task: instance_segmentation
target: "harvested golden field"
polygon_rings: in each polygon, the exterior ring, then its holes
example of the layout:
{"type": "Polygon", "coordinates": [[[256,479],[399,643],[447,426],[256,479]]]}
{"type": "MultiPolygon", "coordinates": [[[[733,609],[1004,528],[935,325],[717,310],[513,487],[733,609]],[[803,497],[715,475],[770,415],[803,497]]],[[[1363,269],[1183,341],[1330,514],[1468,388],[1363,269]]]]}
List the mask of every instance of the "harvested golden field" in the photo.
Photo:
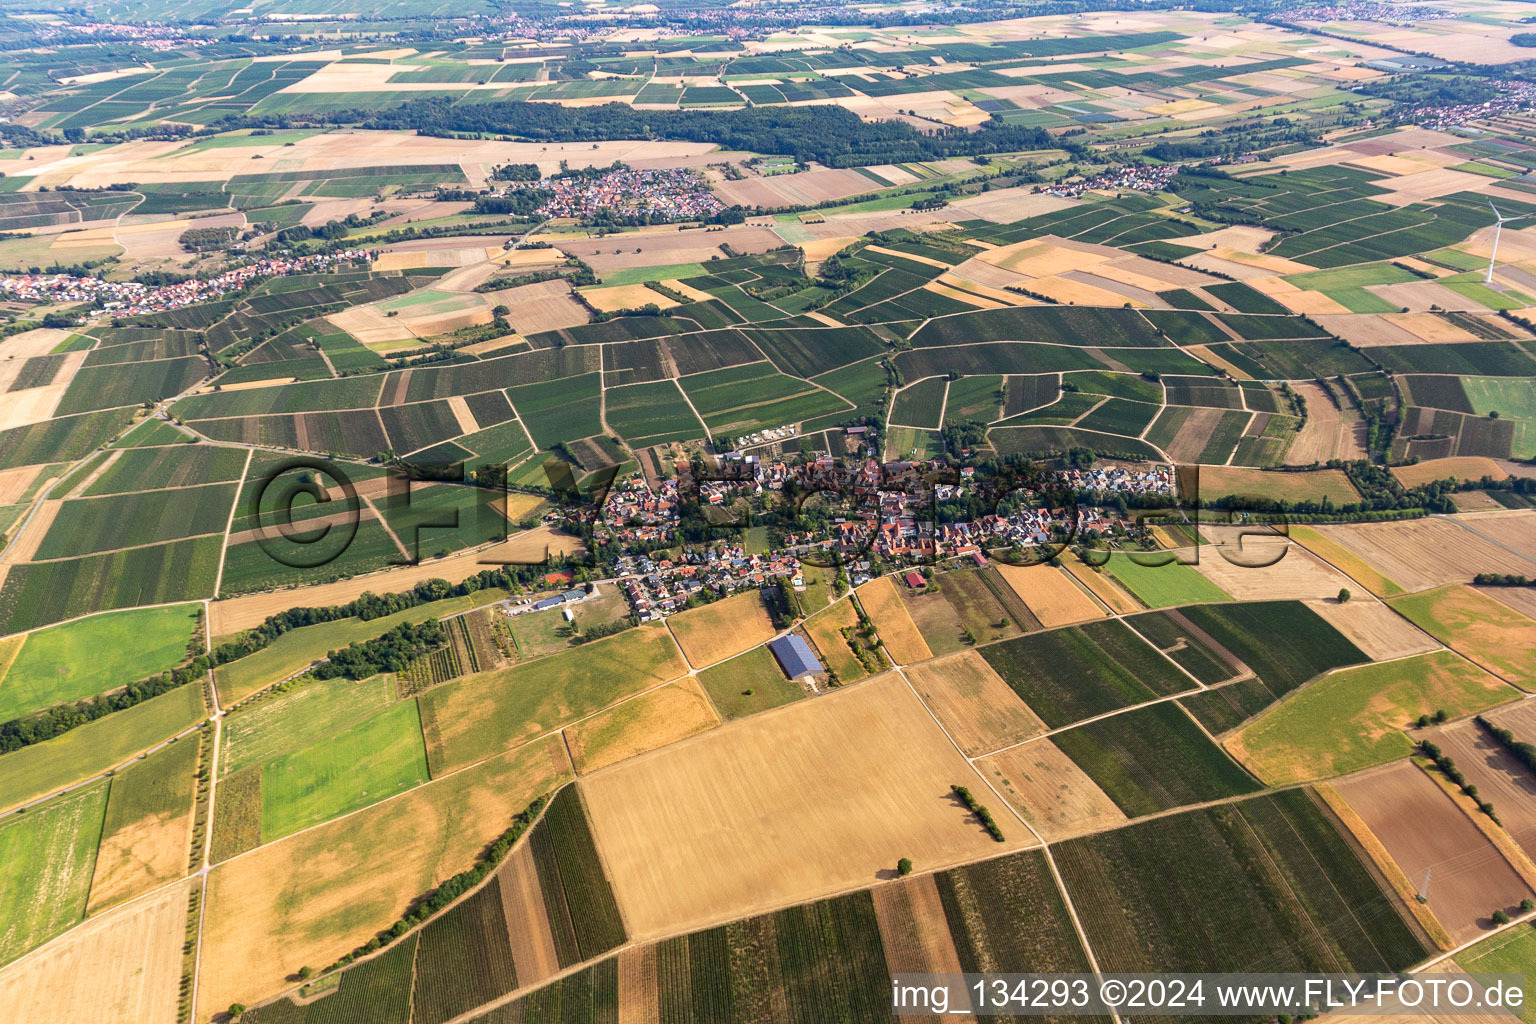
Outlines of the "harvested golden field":
{"type": "Polygon", "coordinates": [[[703,668],[735,656],[772,638],[776,631],[759,592],[750,591],[669,617],[666,621],[692,668],[703,668]]]}
{"type": "Polygon", "coordinates": [[[1440,645],[1436,640],[1385,604],[1357,594],[1349,601],[1341,604],[1337,599],[1313,599],[1306,602],[1315,612],[1352,642],[1375,662],[1436,650],[1440,645]]]}
{"type": "Polygon", "coordinates": [[[193,820],[191,802],[182,816],[158,815],[138,821],[103,838],[99,847],[90,892],[88,912],[94,914],[185,873],[190,855],[193,820]]]}
{"type": "Polygon", "coordinates": [[[509,492],[491,502],[491,507],[511,522],[516,523],[531,515],[545,503],[545,499],[540,496],[518,492],[509,492]]]}
{"type": "Polygon", "coordinates": [[[643,284],[606,286],[582,289],[580,296],[600,311],[607,312],[638,308],[652,303],[665,310],[680,305],[677,301],[649,288],[643,284]]]}
{"type": "Polygon", "coordinates": [[[0,430],[44,421],[53,417],[55,411],[67,388],[64,383],[26,389],[7,395],[7,399],[0,407],[0,430]]]}
{"type": "Polygon", "coordinates": [[[1312,527],[1292,524],[1288,527],[1291,540],[1306,547],[1310,551],[1347,575],[1377,597],[1385,598],[1404,593],[1403,589],[1369,565],[1357,555],[1312,527]]]}
{"type": "Polygon", "coordinates": [[[1027,831],[999,815],[1008,844],[997,845],[949,790],[952,784],[969,785],[985,799],[984,785],[897,674],[892,673],[820,698],[802,701],[736,721],[705,734],[593,774],[581,782],[599,848],[633,939],[641,940],[716,923],[872,882],[904,856],[929,869],[1030,845],[1027,831]]]}
{"type": "Polygon", "coordinates": [[[1106,287],[1099,287],[1067,275],[1058,275],[1034,279],[1029,286],[1031,290],[1046,296],[1059,304],[1080,304],[1090,306],[1115,306],[1127,301],[1123,295],[1106,287]]]}
{"type": "MultiPolygon", "coordinates": [[[[659,283],[684,295],[692,302],[712,301],[715,297],[708,293],[693,287],[680,280],[666,280],[659,283]]],[[[811,258],[810,251],[812,247],[809,243],[801,248],[807,250],[807,259],[811,258]]],[[[844,246],[840,243],[830,251],[835,252],[844,246]]]]}
{"type": "Polygon", "coordinates": [[[1424,342],[1433,343],[1463,343],[1477,340],[1475,335],[1451,322],[1432,313],[1417,312],[1389,314],[1384,317],[1387,322],[1408,332],[1424,342]]]}
{"type": "Polygon", "coordinates": [[[1458,584],[1431,591],[1395,598],[1389,604],[1445,644],[1475,663],[1506,680],[1527,690],[1536,689],[1536,621],[1475,589],[1458,584]]]}
{"type": "Polygon", "coordinates": [[[1062,558],[1063,568],[1086,587],[1115,614],[1133,614],[1145,609],[1115,581],[1112,575],[1081,562],[1074,557],[1062,558]]]}
{"type": "Polygon", "coordinates": [[[1501,510],[1457,516],[1454,521],[1476,534],[1524,556],[1533,569],[1525,575],[1536,576],[1536,512],[1529,510],[1501,510]]]}
{"type": "Polygon", "coordinates": [[[535,985],[559,972],[558,955],[540,887],[531,844],[525,841],[518,844],[498,871],[503,908],[517,978],[520,985],[535,985]]]}
{"type": "Polygon", "coordinates": [[[954,299],[972,306],[984,309],[993,309],[1016,304],[1011,302],[1002,302],[993,298],[982,296],[940,281],[934,281],[924,285],[925,290],[946,298],[954,299]]]}
{"type": "Polygon", "coordinates": [[[1047,739],[1041,739],[977,760],[976,766],[1045,840],[1051,842],[1072,836],[1113,827],[1127,820],[1123,811],[1064,753],[1047,739]]]}
{"type": "Polygon", "coordinates": [[[1432,869],[1428,905],[1456,943],[1467,941],[1492,925],[1491,914],[1497,908],[1517,916],[1521,899],[1535,895],[1499,851],[1428,774],[1406,760],[1367,774],[1335,782],[1334,788],[1370,828],[1409,880],[1421,885],[1426,869],[1432,869]]]}
{"type": "Polygon", "coordinates": [[[191,882],[183,882],[91,919],[40,950],[0,971],[0,1004],[8,1021],[58,1024],[139,1024],[143,1022],[170,1022],[176,1019],[191,882]]]}
{"type": "Polygon", "coordinates": [[[658,944],[622,948],[617,957],[618,987],[618,1003],[616,1024],[661,1024],[658,970],[658,944]]]}
{"type": "Polygon", "coordinates": [[[861,680],[890,666],[876,651],[867,661],[860,658],[851,645],[856,641],[863,651],[865,643],[873,642],[860,637],[861,626],[857,605],[851,599],[837,601],[803,621],[801,628],[827,670],[829,681],[846,684],[861,680]]]}
{"type": "Polygon", "coordinates": [[[1301,546],[1277,537],[1244,537],[1238,548],[1238,528],[1203,527],[1201,532],[1214,543],[1199,548],[1198,571],[1238,601],[1334,597],[1352,583],[1349,579],[1301,546]],[[1221,551],[1238,560],[1266,561],[1283,551],[1283,556],[1272,565],[1258,567],[1232,563],[1221,551]]]}
{"type": "Polygon", "coordinates": [[[1031,566],[1014,566],[998,561],[993,564],[1007,584],[1015,592],[1044,627],[1052,628],[1103,617],[1104,613],[1088,594],[1063,570],[1047,564],[1031,566]]]}
{"type": "Polygon", "coordinates": [[[813,206],[818,203],[870,191],[871,181],[853,170],[817,167],[797,173],[723,182],[716,190],[725,202],[753,206],[757,205],[778,206],[792,205],[813,206]]]}
{"type": "Polygon", "coordinates": [[[62,508],[64,502],[59,499],[46,499],[39,504],[31,519],[26,522],[16,537],[13,545],[5,555],[5,560],[13,563],[28,562],[34,558],[44,537],[62,508]]]}
{"type": "Polygon", "coordinates": [[[1393,522],[1340,525],[1317,527],[1318,533],[1359,555],[1366,563],[1408,591],[1415,592],[1455,582],[1469,583],[1477,573],[1502,573],[1536,576],[1536,560],[1521,556],[1444,517],[1393,522]]]}
{"type": "Polygon", "coordinates": [[[967,649],[945,657],[906,668],[903,672],[966,756],[975,757],[1047,732],[1047,727],[976,651],[967,649]]]}
{"type": "MultiPolygon", "coordinates": [[[[1306,465],[1336,459],[1365,458],[1366,427],[1363,421],[1352,409],[1346,414],[1331,401],[1320,385],[1313,382],[1294,382],[1291,387],[1306,401],[1307,419],[1286,453],[1285,462],[1289,465],[1306,465]]],[[[1344,478],[1343,489],[1348,495],[1343,501],[1358,500],[1354,490],[1344,478]]],[[[1341,470],[1325,470],[1321,473],[1343,475],[1341,470]]]]}
{"type": "MultiPolygon", "coordinates": [[[[1349,312],[1346,307],[1318,291],[1301,289],[1290,283],[1278,278],[1252,280],[1249,284],[1253,287],[1296,313],[1314,316],[1321,315],[1343,315],[1349,312]]],[[[1191,259],[1192,264],[1199,262],[1197,257],[1191,259]]]]}
{"type": "Polygon", "coordinates": [[[566,728],[565,737],[577,772],[584,774],[715,727],[721,722],[694,678],[686,678],[645,693],[566,728]]]}
{"type": "MultiPolygon", "coordinates": [[[[556,239],[557,243],[563,251],[582,258],[601,276],[612,271],[631,268],[704,262],[722,254],[721,244],[728,245],[739,253],[762,253],[783,244],[782,240],[767,227],[739,226],[711,232],[692,231],[682,232],[670,227],[652,228],[625,235],[625,246],[619,247],[611,240],[574,238],[556,239]]],[[[868,184],[867,180],[851,171],[837,173],[850,174],[868,184]]]]}
{"type": "Polygon", "coordinates": [[[893,973],[960,973],[962,969],[934,876],[923,874],[876,887],[871,892],[888,970],[893,973]]]}
{"type": "Polygon", "coordinates": [[[1491,597],[1510,608],[1532,619],[1536,619],[1536,589],[1513,587],[1481,587],[1476,589],[1478,593],[1491,597]]]}
{"type": "Polygon", "coordinates": [[[0,472],[0,505],[9,505],[18,503],[37,477],[43,472],[44,467],[40,465],[20,467],[0,472]]]}
{"type": "Polygon", "coordinates": [[[1339,505],[1358,501],[1360,496],[1342,470],[1331,469],[1297,472],[1278,472],[1223,466],[1199,466],[1200,495],[1207,500],[1230,495],[1253,496],[1289,501],[1319,501],[1326,497],[1339,505]]]}
{"type": "Polygon", "coordinates": [[[865,612],[874,623],[882,643],[892,659],[898,664],[909,664],[931,658],[932,653],[908,612],[891,577],[882,577],[862,586],[857,592],[857,598],[865,612]]]}
{"type": "Polygon", "coordinates": [[[264,846],[218,865],[209,876],[198,997],[204,1019],[234,1002],[252,1003],[283,988],[287,977],[302,967],[327,964],[394,922],[413,898],[468,867],[486,843],[503,831],[517,812],[571,776],[560,737],[552,736],[361,811],[264,846]]]}
{"type": "MultiPolygon", "coordinates": [[[[551,281],[520,286],[486,294],[492,305],[503,304],[509,307],[508,318],[515,332],[526,335],[584,324],[590,319],[588,312],[572,297],[569,285],[562,281],[551,281]]],[[[651,293],[657,299],[664,299],[659,294],[651,293]]]]}
{"type": "Polygon", "coordinates": [[[1101,246],[1072,243],[1053,235],[1047,235],[985,251],[974,258],[983,262],[1035,278],[1047,277],[1073,270],[1081,270],[1125,255],[1123,251],[1101,246]]]}

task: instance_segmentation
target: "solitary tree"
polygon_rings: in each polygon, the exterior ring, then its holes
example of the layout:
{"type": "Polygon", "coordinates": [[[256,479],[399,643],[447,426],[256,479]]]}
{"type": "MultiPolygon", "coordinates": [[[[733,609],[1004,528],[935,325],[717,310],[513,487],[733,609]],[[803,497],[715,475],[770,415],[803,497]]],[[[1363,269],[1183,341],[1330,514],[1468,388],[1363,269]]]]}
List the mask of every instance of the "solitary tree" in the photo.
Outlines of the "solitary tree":
{"type": "Polygon", "coordinates": [[[898,876],[907,876],[912,870],[913,866],[910,859],[904,857],[898,860],[897,869],[898,876]]]}
{"type": "Polygon", "coordinates": [[[246,1011],[246,1005],[238,1003],[232,1003],[228,1009],[228,1014],[231,1019],[238,1020],[246,1011]]]}
{"type": "Polygon", "coordinates": [[[1337,596],[1339,603],[1345,603],[1349,601],[1352,596],[1350,591],[1346,588],[1341,588],[1337,596]]]}
{"type": "Polygon", "coordinates": [[[1493,911],[1492,918],[1492,922],[1497,926],[1507,925],[1510,921],[1509,916],[1503,909],[1493,911]]]}

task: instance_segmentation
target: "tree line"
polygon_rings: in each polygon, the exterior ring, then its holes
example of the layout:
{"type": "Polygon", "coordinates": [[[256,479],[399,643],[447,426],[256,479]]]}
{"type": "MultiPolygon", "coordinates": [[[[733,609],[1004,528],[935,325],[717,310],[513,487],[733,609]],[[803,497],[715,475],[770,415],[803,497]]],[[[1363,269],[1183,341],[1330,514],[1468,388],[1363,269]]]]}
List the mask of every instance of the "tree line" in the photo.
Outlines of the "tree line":
{"type": "Polygon", "coordinates": [[[0,724],[0,755],[53,738],[116,711],[124,710],[187,684],[204,679],[210,670],[260,651],[291,629],[351,618],[369,621],[438,600],[469,595],[485,589],[525,587],[537,583],[545,574],[567,563],[560,557],[547,566],[507,566],[486,570],[454,585],[440,579],[423,580],[404,593],[377,595],[366,592],[355,600],[340,605],[289,609],[268,617],[262,623],[175,668],[128,684],[119,690],[80,701],[58,705],[29,716],[0,724]]]}
{"type": "Polygon", "coordinates": [[[329,651],[326,662],[313,668],[312,674],[321,680],[343,676],[356,680],[365,679],[382,672],[401,672],[418,658],[446,644],[449,636],[438,620],[432,617],[418,624],[401,623],[380,636],[367,641],[351,643],[347,648],[329,651]]]}
{"type": "Polygon", "coordinates": [[[388,111],[349,110],[329,113],[280,113],[232,116],[217,123],[219,128],[283,128],[301,124],[347,124],[373,130],[413,130],[426,136],[507,135],[538,142],[560,143],[652,138],[717,144],[725,149],[791,155],[801,162],[816,161],[836,167],[972,156],[990,153],[1063,148],[1063,143],[1043,129],[1010,125],[997,116],[976,130],[944,128],[927,135],[898,120],[867,122],[843,107],[752,107],[730,111],[638,110],[618,102],[585,108],[523,101],[502,101],[455,106],[451,98],[430,97],[407,102],[388,111]]]}

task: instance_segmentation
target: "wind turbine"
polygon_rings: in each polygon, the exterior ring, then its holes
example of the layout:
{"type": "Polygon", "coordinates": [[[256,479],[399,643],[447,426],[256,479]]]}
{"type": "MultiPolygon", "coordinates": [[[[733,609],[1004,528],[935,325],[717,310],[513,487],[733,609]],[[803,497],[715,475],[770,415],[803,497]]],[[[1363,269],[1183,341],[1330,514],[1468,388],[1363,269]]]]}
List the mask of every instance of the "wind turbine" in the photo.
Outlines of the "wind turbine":
{"type": "Polygon", "coordinates": [[[1514,217],[1506,217],[1501,215],[1490,199],[1489,204],[1496,217],[1496,227],[1490,262],[1485,278],[1485,284],[1491,285],[1493,281],[1493,274],[1499,240],[1503,223],[1525,219],[1528,215],[1522,215],[1514,217]]]}

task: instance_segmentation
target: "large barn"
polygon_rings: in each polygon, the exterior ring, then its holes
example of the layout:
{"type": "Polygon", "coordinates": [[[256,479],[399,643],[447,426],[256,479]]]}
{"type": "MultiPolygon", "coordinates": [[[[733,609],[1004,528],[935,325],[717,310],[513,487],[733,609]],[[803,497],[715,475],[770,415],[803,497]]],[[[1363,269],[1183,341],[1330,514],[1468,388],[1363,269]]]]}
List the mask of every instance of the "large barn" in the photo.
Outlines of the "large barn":
{"type": "Polygon", "coordinates": [[[768,647],[788,677],[793,680],[823,672],[823,667],[804,639],[794,634],[788,634],[771,641],[768,647]]]}

